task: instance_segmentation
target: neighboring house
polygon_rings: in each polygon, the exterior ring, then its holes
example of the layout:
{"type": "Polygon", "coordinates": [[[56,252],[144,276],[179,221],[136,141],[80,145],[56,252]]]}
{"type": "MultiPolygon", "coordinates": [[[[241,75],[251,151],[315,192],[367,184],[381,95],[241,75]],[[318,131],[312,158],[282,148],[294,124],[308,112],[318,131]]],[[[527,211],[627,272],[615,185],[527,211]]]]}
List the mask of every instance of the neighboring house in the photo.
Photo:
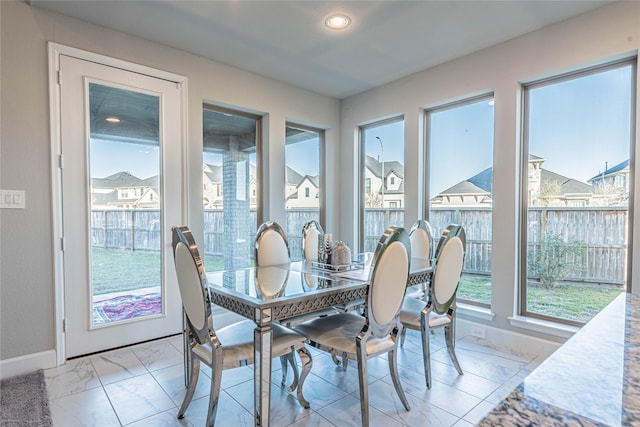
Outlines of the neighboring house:
{"type": "Polygon", "coordinates": [[[600,172],[589,180],[592,186],[596,188],[596,193],[602,197],[615,201],[621,202],[628,201],[629,197],[629,159],[617,164],[609,169],[605,162],[605,170],[600,172]]]}
{"type": "MultiPolygon", "coordinates": [[[[530,154],[528,172],[528,197],[530,206],[581,206],[598,205],[598,199],[595,195],[594,187],[585,183],[542,168],[545,159],[530,154]]],[[[431,200],[433,206],[491,206],[492,200],[493,168],[490,167],[468,179],[460,182],[440,193],[431,200]]]]}
{"type": "Polygon", "coordinates": [[[223,196],[222,173],[222,166],[209,164],[205,164],[203,168],[203,204],[204,208],[215,209],[221,209],[223,205],[223,196]]]}
{"type": "MultiPolygon", "coordinates": [[[[223,167],[220,165],[206,164],[203,167],[203,207],[206,209],[223,209],[223,167]]],[[[256,209],[257,197],[257,183],[255,177],[255,166],[250,164],[249,179],[250,207],[256,209]]]]}
{"type": "MultiPolygon", "coordinates": [[[[384,207],[389,208],[404,208],[404,165],[397,161],[384,162],[384,173],[381,162],[374,158],[367,155],[365,158],[365,193],[370,195],[369,200],[376,198],[381,198],[383,190],[382,183],[384,182],[384,207]]],[[[380,205],[378,199],[378,208],[380,205]]]]}
{"type": "Polygon", "coordinates": [[[119,172],[104,178],[91,178],[91,200],[93,209],[118,209],[159,208],[159,177],[156,176],[145,179],[141,179],[127,172],[119,172]]]}
{"type": "Polygon", "coordinates": [[[299,208],[319,208],[319,175],[313,176],[307,175],[303,177],[298,186],[295,187],[295,192],[288,197],[286,203],[286,209],[299,208]]]}

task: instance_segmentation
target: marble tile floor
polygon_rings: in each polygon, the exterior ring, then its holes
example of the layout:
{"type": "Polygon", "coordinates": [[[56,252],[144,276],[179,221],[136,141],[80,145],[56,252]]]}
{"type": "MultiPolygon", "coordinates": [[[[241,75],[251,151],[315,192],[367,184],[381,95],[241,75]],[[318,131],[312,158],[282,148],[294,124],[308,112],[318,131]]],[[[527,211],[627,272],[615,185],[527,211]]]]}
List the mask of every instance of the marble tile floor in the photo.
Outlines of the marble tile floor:
{"type": "MultiPolygon", "coordinates": [[[[185,392],[182,361],[182,341],[180,335],[68,361],[65,365],[45,371],[54,426],[188,426],[199,427],[204,425],[209,391],[209,370],[203,367],[197,391],[184,419],[177,421],[176,414],[185,392]]],[[[431,338],[433,387],[427,391],[424,380],[419,332],[408,331],[405,344],[399,353],[398,361],[401,380],[412,410],[405,411],[394,390],[385,355],[369,360],[370,426],[471,426],[477,423],[536,367],[543,361],[543,357],[533,354],[518,354],[492,347],[471,337],[458,337],[456,351],[465,375],[459,377],[448,356],[441,329],[431,338]]],[[[280,362],[274,359],[271,395],[271,422],[274,427],[289,426],[360,426],[360,415],[357,370],[353,361],[345,372],[334,364],[329,356],[312,348],[313,367],[304,387],[305,396],[311,403],[311,409],[302,409],[293,395],[280,388],[280,362]]],[[[216,420],[218,426],[253,426],[253,369],[249,366],[223,371],[220,404],[216,420]]]]}

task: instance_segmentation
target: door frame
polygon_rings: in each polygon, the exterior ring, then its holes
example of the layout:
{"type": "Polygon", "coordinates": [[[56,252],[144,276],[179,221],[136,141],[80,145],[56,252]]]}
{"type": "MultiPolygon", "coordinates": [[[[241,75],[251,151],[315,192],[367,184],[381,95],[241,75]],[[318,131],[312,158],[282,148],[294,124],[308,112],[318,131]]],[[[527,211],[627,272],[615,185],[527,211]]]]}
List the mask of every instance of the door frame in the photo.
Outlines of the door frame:
{"type": "Polygon", "coordinates": [[[65,335],[64,324],[65,315],[64,299],[64,281],[62,213],[62,164],[63,160],[61,156],[61,101],[59,81],[60,59],[62,55],[142,74],[176,83],[180,91],[181,131],[180,140],[182,155],[181,163],[182,171],[181,220],[188,218],[187,181],[188,177],[187,132],[188,128],[187,124],[187,77],[134,63],[55,43],[48,42],[48,64],[51,153],[51,178],[53,246],[54,312],[54,321],[56,362],[58,366],[64,364],[66,360],[65,335]]]}

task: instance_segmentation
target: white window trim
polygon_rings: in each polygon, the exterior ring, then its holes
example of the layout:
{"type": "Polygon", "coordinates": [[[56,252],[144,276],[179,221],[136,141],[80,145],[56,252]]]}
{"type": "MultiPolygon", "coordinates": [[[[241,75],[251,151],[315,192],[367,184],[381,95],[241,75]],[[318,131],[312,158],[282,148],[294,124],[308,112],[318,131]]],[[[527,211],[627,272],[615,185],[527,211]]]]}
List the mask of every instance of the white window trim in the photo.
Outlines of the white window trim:
{"type": "Polygon", "coordinates": [[[580,327],[531,317],[515,315],[517,316],[511,316],[507,318],[512,326],[519,328],[567,339],[572,337],[575,333],[581,329],[580,327]]]}

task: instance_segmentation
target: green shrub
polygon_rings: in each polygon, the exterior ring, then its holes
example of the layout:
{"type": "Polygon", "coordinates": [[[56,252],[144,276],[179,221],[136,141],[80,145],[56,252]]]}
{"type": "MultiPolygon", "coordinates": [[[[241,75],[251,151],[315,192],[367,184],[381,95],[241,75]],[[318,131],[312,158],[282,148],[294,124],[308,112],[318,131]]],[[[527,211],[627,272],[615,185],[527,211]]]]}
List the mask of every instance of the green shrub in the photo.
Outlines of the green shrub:
{"type": "Polygon", "coordinates": [[[583,271],[582,257],[585,251],[582,241],[573,241],[565,242],[561,236],[556,234],[546,233],[540,242],[537,250],[530,250],[528,258],[528,273],[529,277],[538,278],[540,283],[544,288],[551,289],[555,287],[559,281],[565,279],[570,275],[583,271]]]}

